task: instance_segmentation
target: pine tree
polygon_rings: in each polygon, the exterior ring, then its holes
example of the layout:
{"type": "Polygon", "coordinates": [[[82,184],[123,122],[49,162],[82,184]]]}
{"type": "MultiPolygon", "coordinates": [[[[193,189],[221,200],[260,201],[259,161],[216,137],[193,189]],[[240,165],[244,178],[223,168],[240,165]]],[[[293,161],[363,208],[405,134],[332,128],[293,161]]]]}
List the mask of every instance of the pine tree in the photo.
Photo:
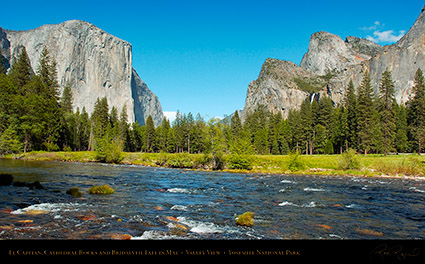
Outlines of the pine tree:
{"type": "Polygon", "coordinates": [[[131,152],[137,152],[141,151],[142,147],[142,141],[141,136],[139,132],[140,125],[137,120],[136,122],[135,122],[131,124],[131,128],[129,132],[129,139],[130,143],[129,150],[131,152]]]}
{"type": "Polygon", "coordinates": [[[234,137],[238,137],[240,134],[242,129],[242,125],[241,120],[239,116],[238,111],[235,111],[231,118],[231,126],[232,136],[234,137]]]}
{"type": "Polygon", "coordinates": [[[178,152],[183,152],[183,148],[185,140],[184,139],[184,133],[183,114],[179,111],[177,111],[176,116],[176,117],[173,123],[174,133],[174,138],[175,148],[176,146],[175,152],[180,153],[178,152]]]}
{"type": "Polygon", "coordinates": [[[42,98],[42,110],[44,115],[42,119],[45,123],[45,131],[43,146],[49,151],[58,149],[57,142],[59,138],[59,132],[62,130],[61,125],[62,125],[61,118],[62,114],[59,101],[60,99],[58,90],[59,86],[57,78],[56,61],[52,58],[51,58],[47,48],[44,48],[40,56],[39,63],[37,70],[37,75],[43,84],[42,89],[39,94],[42,98]]]}
{"type": "Polygon", "coordinates": [[[168,133],[170,129],[170,124],[167,118],[165,116],[162,121],[160,126],[157,127],[156,132],[156,133],[158,137],[158,147],[161,152],[168,152],[168,147],[167,143],[168,133]]]}
{"type": "Polygon", "coordinates": [[[88,150],[89,148],[90,132],[91,128],[89,115],[86,111],[85,107],[84,107],[79,115],[77,115],[79,122],[79,128],[76,132],[76,134],[78,138],[78,150],[82,151],[83,150],[88,150]]]}
{"type": "Polygon", "coordinates": [[[359,147],[363,150],[366,156],[372,145],[372,117],[371,113],[375,112],[374,111],[374,105],[373,98],[374,96],[369,74],[366,70],[361,84],[358,89],[357,104],[357,111],[358,133],[359,147]]]}
{"type": "Polygon", "coordinates": [[[101,99],[98,98],[94,106],[93,112],[91,116],[91,124],[89,144],[89,150],[95,150],[98,140],[103,138],[107,131],[109,125],[110,128],[109,112],[109,108],[106,96],[101,99]]]}
{"type": "Polygon", "coordinates": [[[325,146],[328,139],[327,136],[327,132],[326,127],[320,124],[317,124],[314,128],[313,145],[314,143],[314,153],[320,154],[324,154],[325,152],[325,146]]]}
{"type": "Polygon", "coordinates": [[[408,117],[409,127],[419,155],[422,150],[425,140],[425,79],[422,71],[419,67],[415,75],[414,85],[413,90],[414,96],[408,103],[408,117]]]}
{"type": "Polygon", "coordinates": [[[15,59],[10,71],[10,75],[13,82],[15,86],[16,87],[21,90],[21,94],[24,94],[25,85],[29,83],[30,80],[33,75],[33,73],[28,55],[24,46],[17,60],[15,59]]]}
{"type": "Polygon", "coordinates": [[[397,151],[403,153],[407,152],[409,147],[408,142],[408,138],[407,134],[408,130],[407,119],[407,112],[406,107],[402,104],[400,105],[396,104],[395,106],[396,126],[395,143],[395,147],[397,151]]]}
{"type": "Polygon", "coordinates": [[[57,78],[57,64],[54,58],[51,58],[49,52],[45,46],[40,54],[39,65],[37,69],[37,73],[41,80],[45,85],[47,89],[46,93],[48,97],[53,98],[57,101],[59,100],[59,92],[58,90],[59,86],[57,78]]]}
{"type": "Polygon", "coordinates": [[[120,116],[118,121],[117,130],[118,130],[117,137],[117,142],[121,142],[122,146],[123,151],[129,151],[130,149],[130,134],[129,129],[130,131],[130,126],[128,123],[128,118],[127,109],[126,105],[124,105],[121,110],[120,116]]]}
{"type": "Polygon", "coordinates": [[[155,130],[155,126],[151,115],[149,115],[145,122],[146,124],[146,152],[153,152],[155,151],[156,135],[155,130]]]}
{"type": "Polygon", "coordinates": [[[114,106],[113,105],[109,114],[109,122],[111,126],[114,130],[115,134],[117,134],[119,133],[118,130],[119,129],[118,126],[119,121],[118,112],[117,108],[114,106]]]}
{"type": "Polygon", "coordinates": [[[331,98],[326,96],[322,96],[321,98],[320,96],[318,107],[319,105],[318,117],[317,119],[318,123],[325,127],[327,131],[330,131],[331,122],[334,108],[333,109],[333,104],[331,98]]]}
{"type": "Polygon", "coordinates": [[[341,106],[337,106],[333,111],[330,123],[331,123],[329,134],[326,151],[324,152],[327,154],[333,154],[333,149],[337,150],[337,152],[342,153],[344,148],[348,150],[348,141],[350,133],[348,126],[348,119],[347,121],[348,112],[345,107],[341,106]]]}
{"type": "Polygon", "coordinates": [[[64,113],[72,113],[73,109],[73,94],[70,82],[68,80],[65,85],[60,102],[60,105],[64,113]]]}
{"type": "Polygon", "coordinates": [[[311,100],[307,99],[301,104],[300,110],[300,114],[302,125],[302,135],[303,143],[305,146],[305,154],[309,154],[312,155],[313,153],[313,133],[314,131],[312,126],[313,124],[313,114],[311,110],[311,106],[310,101],[311,100]]]}
{"type": "Polygon", "coordinates": [[[346,149],[352,148],[353,149],[357,149],[357,136],[358,132],[357,109],[357,102],[354,85],[352,81],[351,79],[350,82],[344,98],[344,108],[346,112],[347,128],[347,139],[346,149]]]}
{"type": "Polygon", "coordinates": [[[66,82],[60,101],[61,119],[61,129],[59,137],[62,144],[63,148],[68,147],[75,149],[74,143],[75,141],[74,136],[76,136],[75,130],[79,124],[78,115],[74,114],[72,110],[73,108],[72,104],[73,96],[70,82],[66,82]]]}
{"type": "Polygon", "coordinates": [[[293,152],[300,153],[300,149],[302,142],[303,130],[303,126],[301,118],[300,111],[292,110],[290,110],[288,114],[288,122],[292,132],[291,135],[292,136],[290,148],[293,152]]]}
{"type": "Polygon", "coordinates": [[[387,70],[382,75],[380,90],[380,94],[378,104],[378,110],[380,114],[381,120],[381,126],[383,139],[384,155],[386,155],[393,147],[396,129],[395,114],[394,106],[396,105],[395,94],[394,82],[392,81],[391,72],[387,70]]]}
{"type": "Polygon", "coordinates": [[[212,158],[213,164],[212,166],[213,170],[218,170],[224,168],[224,157],[223,157],[225,149],[225,137],[224,139],[222,124],[219,119],[210,119],[207,126],[208,126],[207,143],[207,152],[212,154],[212,158]]]}
{"type": "Polygon", "coordinates": [[[17,89],[11,80],[10,76],[4,74],[0,74],[0,133],[7,129],[11,123],[17,124],[17,121],[19,117],[18,109],[22,106],[17,102],[18,96],[17,89]]]}
{"type": "Polygon", "coordinates": [[[191,145],[192,153],[201,153],[205,151],[206,149],[206,137],[208,128],[204,120],[200,114],[198,113],[195,119],[195,122],[192,128],[192,133],[191,131],[192,136],[192,140],[191,145]]]}

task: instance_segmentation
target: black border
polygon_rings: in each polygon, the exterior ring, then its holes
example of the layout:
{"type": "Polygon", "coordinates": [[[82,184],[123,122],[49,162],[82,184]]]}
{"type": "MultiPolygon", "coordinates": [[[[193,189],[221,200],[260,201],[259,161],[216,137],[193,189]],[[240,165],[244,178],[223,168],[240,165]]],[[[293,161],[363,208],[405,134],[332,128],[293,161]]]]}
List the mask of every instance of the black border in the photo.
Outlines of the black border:
{"type": "Polygon", "coordinates": [[[0,255],[1,259],[7,258],[14,261],[24,258],[44,258],[51,259],[64,258],[68,259],[85,258],[106,258],[121,259],[130,257],[134,260],[171,258],[175,259],[186,258],[198,258],[202,257],[213,258],[249,258],[262,259],[271,257],[276,261],[295,262],[308,260],[313,261],[338,260],[343,261],[358,261],[378,263],[425,263],[425,240],[154,240],[132,241],[100,240],[1,240],[0,245],[0,255]]]}

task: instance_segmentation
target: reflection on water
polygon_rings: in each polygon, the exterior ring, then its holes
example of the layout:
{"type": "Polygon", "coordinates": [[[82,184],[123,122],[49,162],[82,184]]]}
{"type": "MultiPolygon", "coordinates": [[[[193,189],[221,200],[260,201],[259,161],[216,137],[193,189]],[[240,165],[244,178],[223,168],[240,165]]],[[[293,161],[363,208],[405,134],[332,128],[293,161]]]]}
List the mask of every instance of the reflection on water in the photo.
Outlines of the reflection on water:
{"type": "Polygon", "coordinates": [[[215,172],[185,171],[160,168],[149,168],[137,166],[47,162],[33,162],[0,160],[0,173],[11,173],[15,181],[28,182],[39,181],[45,189],[12,186],[0,186],[0,238],[5,239],[203,239],[425,239],[425,181],[408,179],[305,176],[242,174],[215,172]],[[235,225],[235,216],[248,211],[255,212],[253,227],[243,227],[235,225]],[[92,185],[110,185],[116,192],[111,195],[90,195],[86,192],[92,185]],[[83,194],[81,198],[73,198],[65,192],[72,187],[78,187],[83,194]]]}

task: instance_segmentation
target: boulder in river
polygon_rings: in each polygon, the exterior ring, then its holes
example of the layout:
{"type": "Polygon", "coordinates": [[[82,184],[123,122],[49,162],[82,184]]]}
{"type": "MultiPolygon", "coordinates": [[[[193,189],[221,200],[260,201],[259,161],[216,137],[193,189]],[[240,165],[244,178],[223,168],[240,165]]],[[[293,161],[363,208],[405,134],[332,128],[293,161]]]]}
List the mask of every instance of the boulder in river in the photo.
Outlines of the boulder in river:
{"type": "Polygon", "coordinates": [[[252,212],[246,212],[241,215],[239,215],[236,219],[236,224],[238,225],[245,226],[249,227],[254,225],[254,213],[252,212]]]}
{"type": "Polygon", "coordinates": [[[114,193],[114,189],[113,189],[107,185],[102,185],[104,186],[92,186],[88,191],[89,194],[101,194],[105,195],[108,194],[112,194],[114,193]]]}

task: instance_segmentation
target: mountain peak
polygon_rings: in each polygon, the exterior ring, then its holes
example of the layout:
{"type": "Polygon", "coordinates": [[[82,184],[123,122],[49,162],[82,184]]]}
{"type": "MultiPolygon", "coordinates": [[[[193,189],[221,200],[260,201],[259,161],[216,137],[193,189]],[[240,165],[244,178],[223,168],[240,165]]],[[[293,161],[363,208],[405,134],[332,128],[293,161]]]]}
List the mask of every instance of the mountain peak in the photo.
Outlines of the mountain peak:
{"type": "Polygon", "coordinates": [[[20,50],[24,46],[28,54],[32,68],[36,69],[41,52],[45,46],[57,63],[57,75],[61,91],[68,81],[71,85],[74,96],[73,105],[75,110],[85,108],[87,112],[91,113],[98,98],[106,97],[110,106],[120,110],[126,105],[129,123],[137,121],[142,125],[150,114],[157,126],[162,121],[163,113],[158,99],[141,80],[132,67],[132,46],[127,42],[108,33],[88,22],[80,20],[71,20],[56,24],[50,24],[26,31],[6,31],[6,34],[0,34],[1,53],[6,55],[6,59],[18,57],[20,50]]]}

